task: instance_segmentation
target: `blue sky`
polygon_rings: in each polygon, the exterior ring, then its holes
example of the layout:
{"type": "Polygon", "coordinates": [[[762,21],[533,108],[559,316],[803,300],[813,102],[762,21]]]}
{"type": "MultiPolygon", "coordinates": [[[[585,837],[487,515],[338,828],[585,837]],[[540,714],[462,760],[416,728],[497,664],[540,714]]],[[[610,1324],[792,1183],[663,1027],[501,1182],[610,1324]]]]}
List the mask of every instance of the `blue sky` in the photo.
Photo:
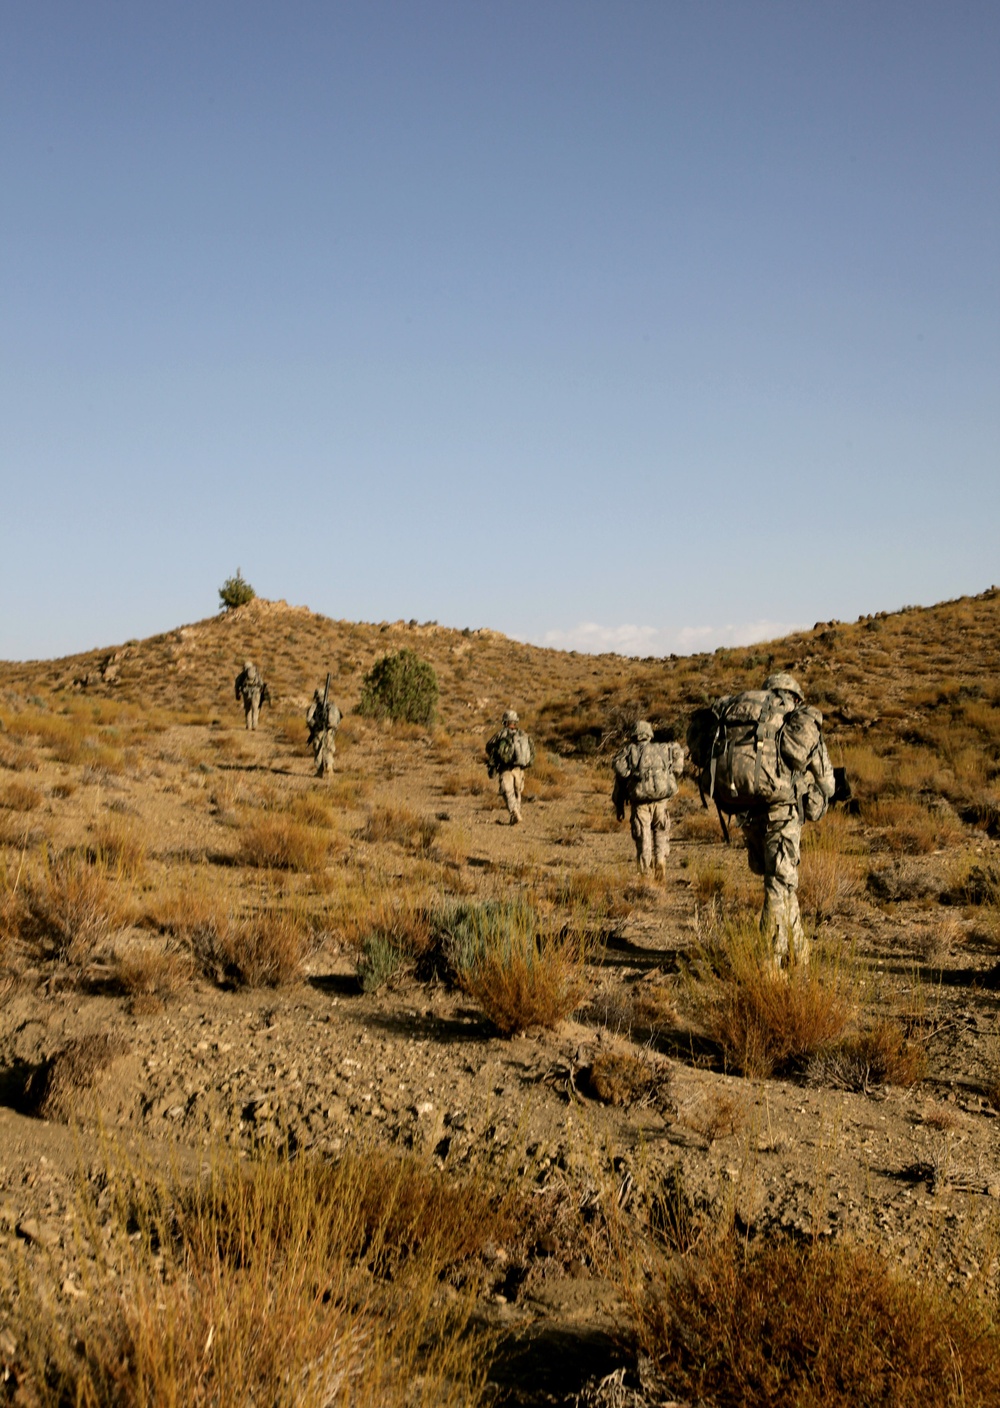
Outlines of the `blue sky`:
{"type": "Polygon", "coordinates": [[[214,612],[218,586],[238,565],[260,593],[354,620],[411,618],[498,629],[534,642],[659,654],[778,634],[793,626],[977,591],[1000,579],[1000,8],[993,3],[649,2],[415,3],[111,3],[35,0],[0,14],[0,657],[48,656],[153,633],[214,612]]]}

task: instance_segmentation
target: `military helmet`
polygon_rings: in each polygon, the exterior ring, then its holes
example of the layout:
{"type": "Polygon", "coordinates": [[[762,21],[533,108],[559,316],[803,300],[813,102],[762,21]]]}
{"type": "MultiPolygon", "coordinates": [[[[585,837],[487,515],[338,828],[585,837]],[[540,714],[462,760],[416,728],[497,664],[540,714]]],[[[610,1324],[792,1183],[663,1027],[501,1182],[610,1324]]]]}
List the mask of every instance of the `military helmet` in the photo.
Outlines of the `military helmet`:
{"type": "Polygon", "coordinates": [[[800,702],[804,700],[804,694],[798,683],[792,675],[784,670],[770,675],[765,682],[765,689],[788,692],[796,696],[800,702]]]}
{"type": "Polygon", "coordinates": [[[516,725],[519,721],[519,717],[516,711],[512,709],[508,709],[503,713],[502,722],[504,726],[516,725]]]}
{"type": "Polygon", "coordinates": [[[245,660],[243,666],[244,670],[247,671],[251,670],[253,667],[253,662],[250,660],[245,660]]]}
{"type": "Polygon", "coordinates": [[[654,731],[652,726],[647,720],[641,720],[635,723],[633,733],[636,742],[652,741],[654,735],[654,731]]]}

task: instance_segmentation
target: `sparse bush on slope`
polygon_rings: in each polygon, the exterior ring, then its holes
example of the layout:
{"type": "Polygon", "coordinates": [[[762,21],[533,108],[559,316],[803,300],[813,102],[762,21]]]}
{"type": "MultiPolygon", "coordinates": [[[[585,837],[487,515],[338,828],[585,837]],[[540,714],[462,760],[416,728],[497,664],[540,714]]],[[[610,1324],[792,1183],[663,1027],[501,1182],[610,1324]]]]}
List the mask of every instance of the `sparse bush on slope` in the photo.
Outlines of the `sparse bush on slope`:
{"type": "Polygon", "coordinates": [[[394,654],[387,655],[378,660],[364,678],[358,710],[363,716],[430,727],[435,718],[439,693],[437,678],[431,665],[420,658],[411,650],[405,648],[394,654]]]}

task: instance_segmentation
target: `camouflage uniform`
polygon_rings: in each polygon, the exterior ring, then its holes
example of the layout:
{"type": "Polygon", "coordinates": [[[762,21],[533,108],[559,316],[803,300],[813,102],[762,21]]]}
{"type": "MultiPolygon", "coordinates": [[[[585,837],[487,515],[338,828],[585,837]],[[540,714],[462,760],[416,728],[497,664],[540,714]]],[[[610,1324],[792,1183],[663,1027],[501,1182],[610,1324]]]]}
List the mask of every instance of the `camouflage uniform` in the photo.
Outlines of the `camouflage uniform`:
{"type": "Polygon", "coordinates": [[[503,728],[489,740],[486,746],[488,774],[491,778],[495,775],[499,775],[499,791],[506,804],[511,825],[519,824],[522,820],[521,802],[524,784],[524,766],[502,760],[501,752],[504,747],[508,749],[519,734],[525,741],[533,757],[533,748],[528,737],[517,728],[519,719],[515,710],[506,710],[502,719],[503,728]]]}
{"type": "Polygon", "coordinates": [[[245,712],[245,725],[248,730],[256,730],[261,704],[268,699],[267,688],[254,662],[246,660],[242,672],[235,679],[235,696],[237,700],[242,699],[245,712]]]}
{"type": "MultiPolygon", "coordinates": [[[[743,815],[740,819],[751,871],[764,878],[764,899],[760,922],[761,934],[773,947],[775,966],[780,969],[796,962],[808,963],[809,945],[802,926],[797,893],[804,808],[821,814],[834,791],[833,769],[822,735],[820,744],[809,760],[799,788],[799,802],[777,803],[743,815]]],[[[782,671],[766,680],[765,688],[774,690],[788,709],[801,705],[804,698],[794,678],[782,671]]]]}
{"type": "Polygon", "coordinates": [[[652,746],[665,750],[662,759],[666,775],[672,779],[684,769],[684,751],[677,743],[653,745],[654,731],[648,721],[639,721],[634,728],[634,741],[619,751],[614,760],[615,779],[612,799],[618,820],[624,820],[625,802],[630,806],[630,830],[636,849],[637,863],[640,873],[646,874],[655,868],[657,875],[665,876],[670,834],[669,798],[676,790],[676,782],[664,781],[665,796],[651,800],[637,800],[629,781],[637,776],[645,747],[652,746]]]}
{"type": "Polygon", "coordinates": [[[333,701],[328,699],[324,706],[322,693],[317,689],[307,712],[308,742],[313,751],[318,776],[324,776],[332,770],[335,751],[334,736],[342,717],[340,710],[333,701]]]}

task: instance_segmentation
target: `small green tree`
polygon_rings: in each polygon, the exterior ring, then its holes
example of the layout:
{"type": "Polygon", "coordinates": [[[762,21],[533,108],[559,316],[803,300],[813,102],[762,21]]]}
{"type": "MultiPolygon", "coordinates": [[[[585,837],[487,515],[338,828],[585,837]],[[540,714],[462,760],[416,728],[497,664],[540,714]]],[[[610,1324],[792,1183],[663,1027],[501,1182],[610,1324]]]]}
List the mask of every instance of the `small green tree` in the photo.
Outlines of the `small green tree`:
{"type": "Polygon", "coordinates": [[[232,610],[247,603],[255,598],[256,594],[254,589],[242,576],[241,570],[238,566],[236,575],[226,579],[219,591],[220,601],[224,610],[232,610]]]}
{"type": "Polygon", "coordinates": [[[369,717],[428,726],[434,721],[439,691],[435,673],[431,665],[417,656],[412,650],[404,649],[397,653],[380,658],[364,678],[358,712],[369,717]]]}

